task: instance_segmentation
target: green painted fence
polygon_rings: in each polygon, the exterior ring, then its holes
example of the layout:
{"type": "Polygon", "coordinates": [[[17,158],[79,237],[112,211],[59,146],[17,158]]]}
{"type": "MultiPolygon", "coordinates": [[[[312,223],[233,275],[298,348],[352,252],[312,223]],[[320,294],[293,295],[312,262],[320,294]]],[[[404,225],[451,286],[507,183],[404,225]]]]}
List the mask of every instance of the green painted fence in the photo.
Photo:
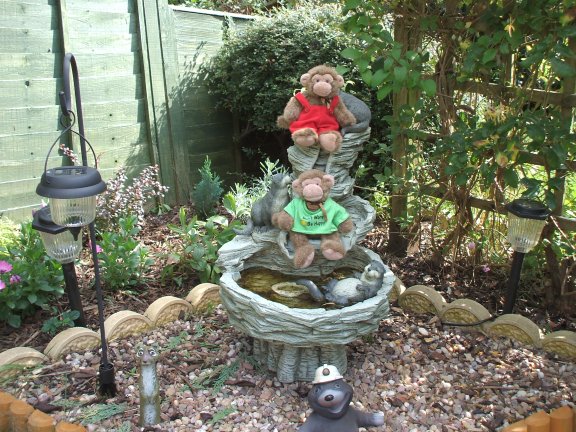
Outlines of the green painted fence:
{"type": "MultiPolygon", "coordinates": [[[[230,114],[216,111],[213,99],[208,95],[199,72],[200,65],[211,57],[221,47],[224,27],[248,25],[251,17],[168,6],[164,0],[0,0],[0,153],[0,213],[15,220],[27,219],[40,203],[35,188],[43,171],[49,147],[59,136],[59,108],[57,96],[62,86],[62,60],[64,52],[73,52],[78,65],[86,134],[97,155],[99,169],[107,179],[121,166],[126,166],[130,174],[136,174],[145,166],[156,163],[160,165],[162,182],[170,187],[169,203],[186,203],[206,155],[212,159],[214,168],[224,180],[239,170],[234,141],[233,119],[230,114]]],[[[48,161],[48,167],[61,165],[61,159],[54,150],[48,161]]],[[[63,137],[61,141],[67,143],[70,137],[63,137]]]]}

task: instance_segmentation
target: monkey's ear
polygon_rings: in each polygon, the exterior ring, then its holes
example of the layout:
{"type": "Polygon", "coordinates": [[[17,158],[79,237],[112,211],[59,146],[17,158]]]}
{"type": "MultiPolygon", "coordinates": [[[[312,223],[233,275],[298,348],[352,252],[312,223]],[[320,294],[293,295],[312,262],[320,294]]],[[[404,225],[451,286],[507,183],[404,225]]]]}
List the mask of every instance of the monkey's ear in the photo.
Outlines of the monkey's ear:
{"type": "Polygon", "coordinates": [[[326,174],[322,177],[322,183],[323,185],[327,185],[328,187],[332,188],[335,182],[335,178],[332,175],[326,174]]]}
{"type": "Polygon", "coordinates": [[[294,189],[301,188],[301,181],[299,179],[295,179],[292,183],[292,188],[294,189]]]}
{"type": "Polygon", "coordinates": [[[337,75],[336,78],[336,80],[339,86],[340,87],[344,86],[345,82],[342,76],[341,75],[337,75]]]}
{"type": "Polygon", "coordinates": [[[300,83],[304,86],[305,86],[310,82],[311,76],[309,73],[306,73],[302,75],[300,79],[300,83]]]}

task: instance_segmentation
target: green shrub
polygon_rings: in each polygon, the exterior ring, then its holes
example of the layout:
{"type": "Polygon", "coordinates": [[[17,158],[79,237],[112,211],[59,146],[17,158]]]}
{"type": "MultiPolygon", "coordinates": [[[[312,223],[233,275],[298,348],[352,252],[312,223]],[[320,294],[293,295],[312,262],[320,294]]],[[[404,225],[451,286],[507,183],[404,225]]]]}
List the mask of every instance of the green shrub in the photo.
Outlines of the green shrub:
{"type": "MultiPolygon", "coordinates": [[[[372,112],[371,137],[384,148],[389,141],[389,129],[387,118],[391,113],[390,99],[378,100],[375,93],[362,80],[356,66],[339,54],[346,48],[358,46],[358,39],[344,33],[340,28],[344,18],[337,4],[316,4],[304,2],[293,9],[279,8],[272,17],[257,19],[237,32],[231,31],[222,48],[206,67],[206,83],[210,92],[217,97],[218,107],[237,114],[242,124],[241,146],[246,158],[246,168],[256,171],[258,166],[251,163],[255,160],[262,160],[266,157],[282,158],[284,153],[278,150],[289,144],[289,133],[276,128],[276,120],[295,91],[300,88],[299,80],[301,75],[317,64],[328,64],[337,67],[346,81],[345,91],[355,95],[369,105],[372,112]]],[[[375,186],[374,174],[379,174],[390,161],[389,153],[364,152],[356,166],[363,164],[368,167],[359,186],[375,186]]]]}
{"type": "Polygon", "coordinates": [[[211,161],[207,156],[202,167],[199,171],[201,175],[201,180],[197,183],[192,192],[192,199],[194,203],[196,211],[205,218],[214,214],[214,210],[219,203],[221,197],[223,192],[222,186],[222,182],[218,175],[211,170],[211,161]]]}
{"type": "Polygon", "coordinates": [[[195,272],[202,283],[207,282],[217,283],[221,274],[220,268],[215,264],[218,257],[217,253],[221,246],[232,239],[235,235],[233,228],[236,223],[228,223],[227,219],[221,216],[214,216],[205,221],[199,221],[196,215],[189,219],[185,208],[180,208],[179,213],[179,225],[169,224],[169,229],[178,235],[178,239],[168,257],[169,264],[163,268],[163,278],[172,279],[180,284],[189,272],[195,272]]]}
{"type": "Polygon", "coordinates": [[[0,321],[3,321],[16,328],[20,327],[22,317],[29,315],[39,308],[44,307],[52,300],[59,297],[64,293],[63,283],[63,276],[60,264],[49,258],[38,233],[32,229],[32,224],[29,222],[21,224],[19,234],[14,236],[2,236],[0,247],[0,321]]]}
{"type": "Polygon", "coordinates": [[[267,131],[277,131],[276,119],[282,112],[294,90],[299,88],[299,77],[315,65],[326,63],[335,66],[350,66],[350,62],[342,58],[339,53],[346,47],[353,44],[353,40],[339,30],[340,12],[335,5],[311,5],[305,4],[294,9],[281,9],[271,18],[262,18],[255,21],[240,32],[229,32],[229,38],[206,70],[209,90],[218,97],[220,107],[239,114],[241,118],[260,130],[267,131]]]}
{"type": "Polygon", "coordinates": [[[140,228],[137,223],[138,219],[136,215],[132,215],[125,218],[120,218],[118,222],[118,232],[107,232],[103,233],[97,249],[99,251],[98,256],[101,267],[101,275],[102,281],[105,287],[112,290],[116,290],[137,285],[142,283],[145,277],[145,273],[154,261],[149,256],[149,252],[147,248],[141,245],[138,239],[140,228]]]}
{"type": "MultiPolygon", "coordinates": [[[[80,317],[80,312],[76,310],[68,310],[54,316],[46,320],[43,324],[41,330],[43,332],[53,336],[60,331],[67,328],[74,327],[75,323],[73,321],[80,317]]],[[[52,308],[52,313],[57,313],[56,308],[52,308]]]]}

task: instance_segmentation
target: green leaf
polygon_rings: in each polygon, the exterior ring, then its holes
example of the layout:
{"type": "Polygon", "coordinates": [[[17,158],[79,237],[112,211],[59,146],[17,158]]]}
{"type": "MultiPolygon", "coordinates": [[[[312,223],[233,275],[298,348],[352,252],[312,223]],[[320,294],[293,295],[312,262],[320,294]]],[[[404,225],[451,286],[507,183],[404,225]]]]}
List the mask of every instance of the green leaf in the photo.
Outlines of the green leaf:
{"type": "Polygon", "coordinates": [[[564,78],[572,77],[576,75],[576,69],[567,63],[562,60],[553,57],[550,61],[553,70],[559,77],[564,78]]]}
{"type": "Polygon", "coordinates": [[[28,294],[27,298],[28,300],[31,304],[35,304],[38,299],[37,295],[33,293],[29,294],[28,294]]]}
{"type": "Polygon", "coordinates": [[[21,325],[21,317],[17,315],[11,314],[9,314],[7,320],[8,324],[12,327],[15,328],[19,328],[21,325]]]}
{"type": "Polygon", "coordinates": [[[362,73],[361,74],[362,78],[364,81],[368,86],[372,86],[372,76],[373,78],[372,72],[371,70],[367,70],[362,73]]]}
{"type": "Polygon", "coordinates": [[[394,77],[395,81],[399,82],[403,82],[407,80],[406,79],[408,71],[406,67],[399,66],[394,68],[394,77]]]}
{"type": "Polygon", "coordinates": [[[392,87],[391,83],[380,88],[377,92],[377,97],[378,101],[380,101],[384,99],[385,97],[389,95],[392,90],[393,86],[392,87]]]}
{"type": "Polygon", "coordinates": [[[430,79],[426,79],[426,80],[421,81],[420,85],[423,92],[428,96],[434,96],[436,93],[436,84],[434,80],[430,79]]]}
{"type": "Polygon", "coordinates": [[[362,4],[362,0],[346,0],[344,4],[344,11],[346,12],[356,8],[362,4]]]}
{"type": "Polygon", "coordinates": [[[504,170],[503,176],[505,183],[505,184],[513,188],[517,188],[519,183],[519,179],[518,175],[514,169],[512,168],[508,168],[504,170]]]}
{"type": "Polygon", "coordinates": [[[377,87],[386,79],[388,74],[384,71],[382,70],[378,70],[373,74],[371,84],[373,87],[377,87]]]}
{"type": "Polygon", "coordinates": [[[341,53],[343,57],[354,61],[361,57],[363,54],[363,52],[355,48],[349,47],[344,49],[341,53]]]}
{"type": "Polygon", "coordinates": [[[491,49],[486,50],[483,55],[482,58],[482,64],[486,64],[494,60],[496,56],[497,52],[498,51],[494,48],[489,48],[491,49]]]}

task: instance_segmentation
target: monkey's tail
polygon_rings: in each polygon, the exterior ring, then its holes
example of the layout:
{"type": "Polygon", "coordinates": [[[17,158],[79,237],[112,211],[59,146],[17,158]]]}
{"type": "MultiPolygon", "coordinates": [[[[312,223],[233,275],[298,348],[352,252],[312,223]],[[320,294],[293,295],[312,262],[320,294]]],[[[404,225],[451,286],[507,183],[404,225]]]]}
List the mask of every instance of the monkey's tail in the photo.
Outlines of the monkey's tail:
{"type": "Polygon", "coordinates": [[[316,301],[320,302],[324,302],[325,301],[325,297],[324,295],[314,282],[308,279],[299,279],[293,282],[297,284],[301,285],[307,288],[310,294],[313,298],[316,301]]]}

